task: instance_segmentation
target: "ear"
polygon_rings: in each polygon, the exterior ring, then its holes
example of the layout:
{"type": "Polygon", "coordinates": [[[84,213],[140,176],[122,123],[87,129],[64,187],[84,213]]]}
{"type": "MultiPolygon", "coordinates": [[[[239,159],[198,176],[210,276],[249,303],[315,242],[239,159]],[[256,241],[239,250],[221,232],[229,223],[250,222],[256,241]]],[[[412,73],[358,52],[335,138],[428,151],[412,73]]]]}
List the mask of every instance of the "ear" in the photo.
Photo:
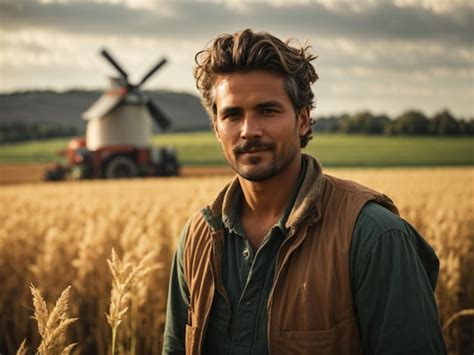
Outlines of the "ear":
{"type": "Polygon", "coordinates": [[[300,136],[304,136],[308,131],[310,127],[310,108],[311,107],[307,106],[300,111],[298,119],[298,128],[299,134],[300,136]]]}

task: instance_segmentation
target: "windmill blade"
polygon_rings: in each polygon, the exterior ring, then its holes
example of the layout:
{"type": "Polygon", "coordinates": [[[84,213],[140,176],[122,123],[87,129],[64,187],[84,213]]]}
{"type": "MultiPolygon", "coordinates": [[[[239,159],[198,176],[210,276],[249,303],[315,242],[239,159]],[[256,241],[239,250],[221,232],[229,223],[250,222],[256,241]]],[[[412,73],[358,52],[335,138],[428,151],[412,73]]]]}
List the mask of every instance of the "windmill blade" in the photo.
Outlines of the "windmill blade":
{"type": "Polygon", "coordinates": [[[138,87],[142,86],[153,74],[165,64],[167,63],[167,60],[164,58],[159,62],[145,75],[137,86],[138,87]]]}
{"type": "Polygon", "coordinates": [[[171,123],[169,120],[152,100],[148,98],[146,101],[146,105],[150,114],[155,122],[157,126],[159,126],[162,130],[166,130],[170,125],[171,123]]]}
{"type": "Polygon", "coordinates": [[[128,84],[128,75],[121,67],[112,57],[107,51],[108,50],[104,49],[101,52],[101,53],[112,65],[121,75],[127,82],[128,84]]]}

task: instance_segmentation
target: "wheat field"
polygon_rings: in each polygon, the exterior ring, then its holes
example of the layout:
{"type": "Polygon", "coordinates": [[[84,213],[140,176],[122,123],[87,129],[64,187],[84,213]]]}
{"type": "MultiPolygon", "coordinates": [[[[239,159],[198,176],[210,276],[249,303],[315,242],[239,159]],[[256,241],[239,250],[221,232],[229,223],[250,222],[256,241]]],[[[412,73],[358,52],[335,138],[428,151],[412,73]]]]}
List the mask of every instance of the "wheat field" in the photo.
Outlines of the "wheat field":
{"type": "MultiPolygon", "coordinates": [[[[32,353],[46,345],[41,330],[55,322],[45,316],[56,317],[57,326],[66,323],[60,335],[65,344],[73,344],[66,350],[76,354],[158,354],[161,350],[169,270],[174,249],[181,229],[188,217],[210,201],[230,177],[178,178],[123,181],[98,181],[2,186],[0,192],[0,354],[21,353],[32,353]],[[51,307],[57,301],[56,308],[51,307]]],[[[398,206],[403,217],[418,229],[436,250],[442,264],[436,292],[442,325],[458,311],[474,308],[474,284],[472,280],[474,261],[474,168],[434,168],[430,169],[348,169],[327,171],[333,175],[354,180],[389,195],[398,206]]],[[[473,317],[452,318],[444,333],[450,354],[470,353],[473,333],[473,317]]]]}

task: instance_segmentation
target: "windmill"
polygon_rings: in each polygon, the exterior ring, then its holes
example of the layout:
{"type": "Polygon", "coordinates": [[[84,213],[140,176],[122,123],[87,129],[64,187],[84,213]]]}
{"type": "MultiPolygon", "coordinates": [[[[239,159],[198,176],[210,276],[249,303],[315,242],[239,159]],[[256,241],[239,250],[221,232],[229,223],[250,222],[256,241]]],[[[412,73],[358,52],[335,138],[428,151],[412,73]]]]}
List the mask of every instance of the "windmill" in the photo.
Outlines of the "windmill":
{"type": "Polygon", "coordinates": [[[69,176],[80,179],[91,178],[122,178],[140,176],[170,176],[178,174],[179,166],[174,149],[167,147],[152,147],[153,123],[163,132],[170,126],[170,122],[150,96],[141,90],[146,81],[153,75],[166,63],[166,59],[162,59],[148,71],[138,83],[134,84],[129,81],[127,72],[120,66],[107,50],[103,49],[100,53],[116,70],[120,76],[111,78],[111,89],[105,92],[82,116],[87,121],[86,138],[77,138],[70,141],[66,150],[69,166],[65,167],[59,166],[47,172],[45,178],[49,180],[60,180],[69,176]]]}
{"type": "Polygon", "coordinates": [[[160,130],[166,130],[170,125],[170,121],[162,112],[157,105],[141,88],[149,78],[155,74],[167,61],[163,58],[146,73],[138,84],[133,84],[129,82],[127,73],[110,54],[107,50],[103,49],[100,54],[118,71],[119,77],[111,78],[112,88],[101,96],[87,111],[82,114],[87,123],[86,135],[87,149],[94,150],[107,146],[118,144],[131,144],[137,146],[151,146],[152,128],[152,120],[160,130]]]}

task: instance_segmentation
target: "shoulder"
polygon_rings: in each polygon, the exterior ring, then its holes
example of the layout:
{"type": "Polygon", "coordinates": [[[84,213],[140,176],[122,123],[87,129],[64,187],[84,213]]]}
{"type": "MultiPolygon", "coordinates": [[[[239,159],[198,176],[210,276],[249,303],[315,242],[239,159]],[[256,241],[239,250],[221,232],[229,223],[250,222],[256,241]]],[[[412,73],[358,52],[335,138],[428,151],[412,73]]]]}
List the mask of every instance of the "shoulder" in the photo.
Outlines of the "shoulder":
{"type": "Polygon", "coordinates": [[[379,204],[374,202],[367,202],[359,212],[353,231],[350,250],[350,262],[352,269],[356,269],[367,260],[374,251],[382,245],[386,245],[392,248],[398,244],[412,243],[414,241],[411,235],[416,231],[410,228],[406,222],[397,215],[379,204]]]}
{"type": "MultiPolygon", "coordinates": [[[[389,196],[386,195],[354,181],[342,179],[332,176],[324,174],[323,179],[324,190],[323,194],[327,202],[331,200],[334,201],[351,206],[358,206],[356,212],[358,214],[360,210],[364,208],[363,206],[367,204],[367,201],[372,201],[376,202],[378,206],[382,206],[398,215],[398,210],[389,196]]],[[[377,210],[371,210],[370,213],[375,213],[376,215],[377,210]]]]}
{"type": "Polygon", "coordinates": [[[388,209],[379,204],[375,202],[369,202],[364,205],[359,214],[356,223],[355,227],[365,230],[363,231],[372,230],[376,233],[383,233],[390,230],[404,230],[406,227],[406,222],[397,215],[388,209]]]}
{"type": "Polygon", "coordinates": [[[342,192],[357,193],[365,193],[369,192],[371,193],[376,192],[368,187],[360,184],[356,181],[348,180],[326,174],[323,174],[323,180],[326,185],[330,186],[334,189],[342,192]]]}
{"type": "Polygon", "coordinates": [[[205,220],[201,212],[197,211],[190,216],[187,220],[183,226],[180,233],[176,250],[177,250],[178,254],[182,255],[189,242],[193,239],[193,235],[197,234],[197,230],[201,230],[205,220]]]}
{"type": "Polygon", "coordinates": [[[206,209],[202,209],[204,210],[197,211],[189,218],[185,224],[181,233],[181,236],[183,248],[187,246],[197,238],[201,235],[208,225],[204,212],[202,212],[206,209]]]}
{"type": "Polygon", "coordinates": [[[352,235],[351,254],[357,253],[359,257],[364,256],[378,243],[382,241],[385,237],[391,238],[395,237],[397,239],[405,238],[407,234],[412,234],[407,222],[394,213],[376,202],[370,201],[363,206],[359,213],[355,223],[352,235]]]}
{"type": "Polygon", "coordinates": [[[414,259],[420,262],[428,275],[433,287],[436,281],[439,263],[436,254],[432,248],[417,231],[407,222],[398,216],[382,206],[373,202],[368,202],[361,210],[359,214],[353,230],[350,252],[350,261],[351,277],[353,280],[367,268],[369,264],[374,262],[381,266],[382,264],[388,267],[388,264],[407,264],[412,263],[414,259]]]}
{"type": "Polygon", "coordinates": [[[210,249],[212,242],[213,226],[209,216],[206,213],[206,208],[193,214],[188,221],[182,233],[182,244],[184,260],[191,262],[198,262],[201,256],[210,249]]]}

